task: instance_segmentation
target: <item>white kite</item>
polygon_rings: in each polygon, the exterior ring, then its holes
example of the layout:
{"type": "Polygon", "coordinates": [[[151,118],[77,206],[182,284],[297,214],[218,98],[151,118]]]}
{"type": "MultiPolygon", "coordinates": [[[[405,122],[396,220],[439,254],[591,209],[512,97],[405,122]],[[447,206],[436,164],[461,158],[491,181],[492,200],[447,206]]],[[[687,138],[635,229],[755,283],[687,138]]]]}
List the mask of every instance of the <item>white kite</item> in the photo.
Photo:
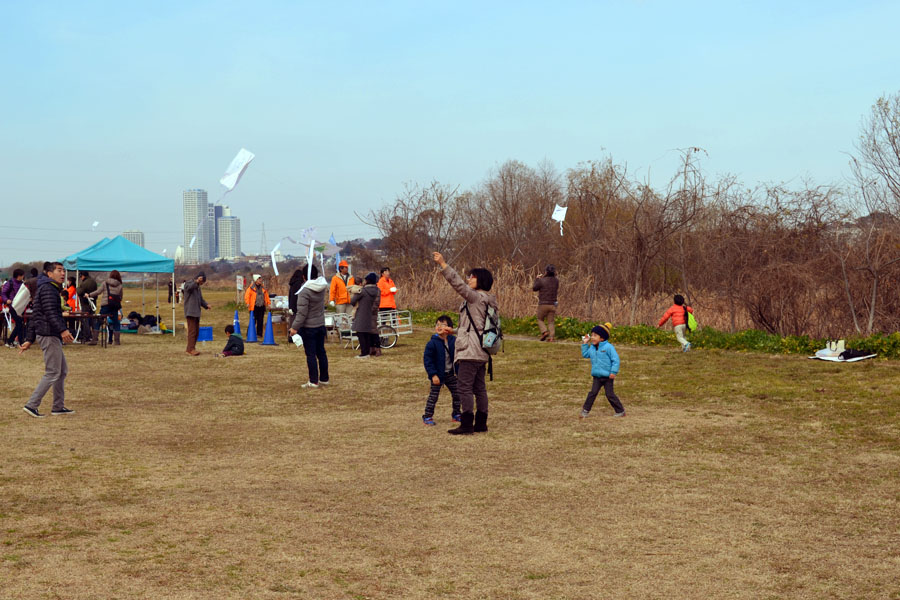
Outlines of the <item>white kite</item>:
{"type": "Polygon", "coordinates": [[[563,236],[563,224],[567,211],[567,207],[563,207],[556,204],[551,219],[559,222],[560,226],[560,235],[563,236]]]}
{"type": "Polygon", "coordinates": [[[307,261],[308,269],[307,278],[308,280],[312,279],[311,275],[314,257],[315,251],[315,240],[311,239],[309,242],[309,248],[307,256],[307,261]]]}
{"type": "Polygon", "coordinates": [[[95,231],[98,226],[99,226],[100,222],[98,221],[94,221],[92,224],[92,231],[95,231]]]}
{"type": "Polygon", "coordinates": [[[220,182],[229,192],[233,190],[240,180],[250,163],[256,157],[253,153],[243,148],[241,149],[232,161],[228,167],[220,182]]]}
{"type": "Polygon", "coordinates": [[[276,255],[281,245],[280,241],[273,249],[271,253],[272,265],[274,272],[275,276],[279,276],[279,272],[277,266],[276,255]]]}

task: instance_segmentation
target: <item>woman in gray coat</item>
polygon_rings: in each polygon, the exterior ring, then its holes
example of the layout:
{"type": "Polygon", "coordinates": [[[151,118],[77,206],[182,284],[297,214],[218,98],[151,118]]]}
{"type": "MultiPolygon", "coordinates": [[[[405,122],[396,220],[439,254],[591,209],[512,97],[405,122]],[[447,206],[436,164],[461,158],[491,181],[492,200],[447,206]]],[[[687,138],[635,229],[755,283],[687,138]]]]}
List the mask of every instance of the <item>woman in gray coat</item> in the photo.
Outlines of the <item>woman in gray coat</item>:
{"type": "Polygon", "coordinates": [[[351,298],[350,303],[358,308],[352,324],[352,329],[355,333],[360,343],[360,355],[356,358],[367,358],[371,355],[380,356],[381,349],[373,342],[377,335],[377,316],[380,304],[380,291],[376,284],[378,279],[376,273],[372,272],[364,278],[365,284],[358,294],[354,294],[351,298]]]}
{"type": "MultiPolygon", "coordinates": [[[[123,288],[121,276],[117,270],[114,270],[109,273],[108,279],[96,290],[88,295],[94,298],[100,297],[100,307],[99,314],[110,320],[112,327],[113,345],[120,345],[120,332],[121,328],[119,316],[119,311],[122,307],[123,295],[123,288]]],[[[99,320],[95,323],[95,327],[99,332],[100,321],[99,320]]]]}
{"type": "Polygon", "coordinates": [[[464,300],[464,304],[460,307],[455,354],[457,368],[458,390],[460,396],[462,413],[459,427],[447,432],[453,434],[469,434],[487,431],[488,399],[485,382],[486,366],[491,356],[483,349],[481,339],[485,326],[488,306],[497,307],[496,297],[489,293],[493,283],[493,277],[489,270],[481,268],[474,268],[468,271],[465,282],[453,268],[449,266],[439,252],[434,252],[433,259],[441,268],[441,273],[451,286],[464,300]],[[473,408],[477,409],[473,415],[473,408]]]}
{"type": "MultiPolygon", "coordinates": [[[[328,360],[324,345],[326,336],[324,308],[329,286],[324,277],[319,277],[317,266],[313,265],[309,267],[311,278],[303,283],[297,296],[297,303],[296,314],[291,326],[290,335],[299,333],[303,341],[309,375],[309,381],[300,387],[307,388],[317,388],[321,385],[329,385],[328,360]]],[[[308,268],[304,265],[301,269],[304,280],[308,268]]]]}

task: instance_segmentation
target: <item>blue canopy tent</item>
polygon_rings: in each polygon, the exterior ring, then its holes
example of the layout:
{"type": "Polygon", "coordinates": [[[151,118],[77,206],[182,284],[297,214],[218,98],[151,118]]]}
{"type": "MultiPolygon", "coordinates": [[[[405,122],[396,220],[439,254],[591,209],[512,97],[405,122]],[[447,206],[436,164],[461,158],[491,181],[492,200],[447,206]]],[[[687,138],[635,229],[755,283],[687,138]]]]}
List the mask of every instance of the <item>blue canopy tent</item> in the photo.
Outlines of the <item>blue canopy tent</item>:
{"type": "MultiPolygon", "coordinates": [[[[84,249],[61,260],[64,266],[68,270],[102,271],[106,272],[114,270],[132,273],[171,273],[171,280],[174,291],[174,260],[155,253],[139,246],[121,236],[110,239],[106,238],[84,249]]],[[[173,303],[172,308],[172,332],[174,336],[175,312],[175,307],[173,303]]],[[[156,305],[157,319],[159,319],[159,295],[157,278],[157,300],[156,305]]],[[[143,307],[143,277],[142,279],[142,311],[143,307]]]]}

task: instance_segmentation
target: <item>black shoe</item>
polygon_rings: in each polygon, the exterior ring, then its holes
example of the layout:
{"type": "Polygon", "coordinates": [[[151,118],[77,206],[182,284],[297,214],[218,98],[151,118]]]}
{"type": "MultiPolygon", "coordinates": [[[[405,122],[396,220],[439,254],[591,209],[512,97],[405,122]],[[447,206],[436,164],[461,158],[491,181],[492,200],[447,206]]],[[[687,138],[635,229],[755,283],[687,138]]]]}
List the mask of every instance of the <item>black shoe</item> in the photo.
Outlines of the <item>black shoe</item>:
{"type": "Polygon", "coordinates": [[[64,407],[61,409],[55,409],[51,411],[51,415],[63,415],[72,414],[76,411],[64,407]]]}
{"type": "Polygon", "coordinates": [[[23,409],[26,413],[33,417],[38,418],[42,418],[46,415],[44,415],[40,413],[35,409],[33,409],[27,406],[24,406],[23,409]]]}
{"type": "Polygon", "coordinates": [[[448,430],[448,433],[455,435],[470,435],[474,433],[473,425],[474,415],[472,412],[463,412],[460,417],[460,424],[457,428],[448,430]]]}
{"type": "Polygon", "coordinates": [[[473,432],[488,432],[487,421],[488,413],[479,411],[476,411],[474,419],[474,423],[473,432]]]}

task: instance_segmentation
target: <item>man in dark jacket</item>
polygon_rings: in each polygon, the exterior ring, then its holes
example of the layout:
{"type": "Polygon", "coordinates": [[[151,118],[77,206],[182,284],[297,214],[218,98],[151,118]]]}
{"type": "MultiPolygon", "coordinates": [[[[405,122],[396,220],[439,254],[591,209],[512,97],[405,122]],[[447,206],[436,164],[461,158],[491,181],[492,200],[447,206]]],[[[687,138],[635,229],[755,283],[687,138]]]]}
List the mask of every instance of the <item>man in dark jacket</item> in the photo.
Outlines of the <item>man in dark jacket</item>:
{"type": "Polygon", "coordinates": [[[184,283],[183,287],[184,291],[184,311],[187,327],[187,344],[186,353],[192,356],[196,356],[200,354],[195,348],[199,332],[199,327],[201,311],[201,307],[208,310],[210,307],[203,298],[200,287],[206,282],[205,272],[200,272],[194,280],[184,283]]]}
{"type": "MultiPolygon", "coordinates": [[[[80,282],[76,290],[82,312],[93,314],[94,310],[88,297],[88,295],[96,291],[98,286],[95,280],[93,279],[88,271],[80,271],[79,276],[80,282]]],[[[97,341],[93,336],[93,319],[87,319],[82,328],[83,334],[88,345],[96,345],[97,341]]]]}
{"type": "Polygon", "coordinates": [[[44,266],[44,274],[38,277],[35,297],[33,299],[33,312],[29,325],[25,343],[21,346],[20,353],[27,351],[35,341],[40,345],[45,363],[45,373],[35,389],[27,404],[23,408],[26,413],[34,417],[44,417],[38,410],[44,395],[53,387],[53,405],[51,415],[65,415],[75,412],[64,406],[64,383],[68,370],[62,347],[63,342],[68,343],[73,342],[73,336],[69,331],[63,318],[60,297],[60,291],[65,280],[65,272],[62,264],[58,262],[46,262],[44,266]]]}

